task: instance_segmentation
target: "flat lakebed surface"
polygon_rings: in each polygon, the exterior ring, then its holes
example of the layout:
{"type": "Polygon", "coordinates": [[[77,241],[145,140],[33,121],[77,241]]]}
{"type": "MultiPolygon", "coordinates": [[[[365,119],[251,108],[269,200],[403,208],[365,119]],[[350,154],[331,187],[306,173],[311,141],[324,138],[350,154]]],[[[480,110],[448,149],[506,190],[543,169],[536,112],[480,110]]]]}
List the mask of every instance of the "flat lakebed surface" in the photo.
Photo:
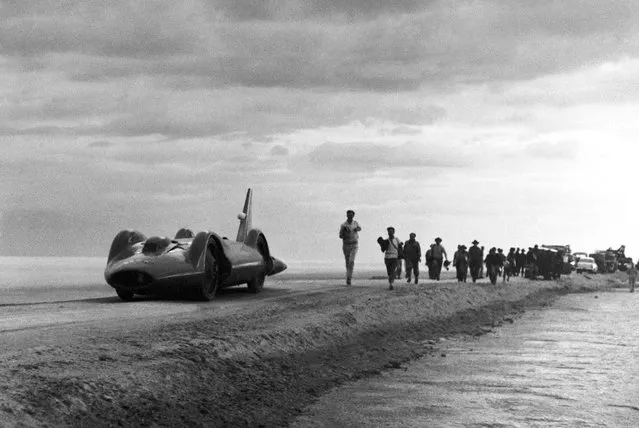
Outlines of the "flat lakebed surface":
{"type": "MultiPolygon", "coordinates": [[[[494,341],[501,332],[519,325],[519,316],[537,307],[550,307],[557,297],[576,292],[575,296],[592,300],[592,291],[613,290],[625,280],[624,275],[571,275],[556,281],[532,281],[520,278],[492,285],[485,279],[474,283],[456,283],[453,272],[446,272],[440,281],[423,280],[417,285],[398,280],[394,291],[389,291],[382,264],[370,272],[358,271],[351,288],[345,286],[341,269],[318,271],[291,270],[267,280],[263,293],[249,294],[244,286],[221,290],[212,302],[136,296],[132,302],[121,302],[102,279],[103,259],[0,259],[3,275],[0,279],[0,378],[0,419],[5,427],[93,426],[153,427],[278,426],[325,421],[313,410],[341,388],[369,378],[372,382],[407,371],[412,361],[428,362],[431,375],[440,370],[442,380],[458,374],[460,388],[477,390],[473,401],[443,381],[439,384],[428,381],[443,401],[417,406],[424,398],[410,395],[409,408],[430,418],[440,414],[456,419],[455,409],[475,406],[479,420],[497,415],[505,420],[520,406],[544,403],[543,387],[558,405],[572,405],[582,399],[578,389],[554,391],[552,376],[535,383],[501,387],[489,375],[465,386],[461,381],[472,374],[493,354],[489,345],[484,350],[474,342],[478,336],[494,341]],[[474,367],[450,363],[465,356],[478,358],[474,367]],[[508,401],[499,395],[510,388],[519,390],[508,401]],[[445,351],[447,358],[436,357],[445,351]],[[524,397],[523,404],[513,400],[524,397]]],[[[504,366],[496,378],[525,376],[539,356],[550,355],[557,343],[545,339],[543,330],[530,329],[532,349],[519,356],[496,353],[496,360],[484,365],[490,369],[504,366]]],[[[550,374],[564,372],[596,377],[599,366],[585,364],[599,357],[586,352],[562,362],[566,368],[549,366],[550,374]]],[[[632,405],[616,396],[605,401],[607,411],[622,418],[634,412],[632,405]]],[[[392,382],[394,394],[408,398],[406,388],[419,392],[421,387],[392,382]]],[[[396,427],[408,413],[405,406],[396,408],[388,423],[396,427]]],[[[375,406],[374,390],[362,401],[361,410],[375,406]]],[[[615,317],[600,320],[601,329],[616,329],[615,317]]],[[[613,357],[623,346],[603,346],[613,357]]],[[[603,337],[605,331],[593,331],[591,339],[603,337]]],[[[532,420],[533,410],[518,412],[532,420]]],[[[591,421],[585,409],[579,416],[591,421]]],[[[345,418],[334,422],[344,427],[345,418]]],[[[578,326],[579,322],[557,323],[578,326]]]]}
{"type": "Polygon", "coordinates": [[[639,322],[639,294],[630,294],[626,288],[592,294],[575,294],[563,296],[548,309],[529,312],[512,324],[508,323],[481,337],[458,336],[439,343],[438,351],[409,364],[399,370],[387,371],[378,376],[353,383],[330,392],[294,423],[292,427],[384,427],[623,427],[636,427],[639,414],[639,322]]]}

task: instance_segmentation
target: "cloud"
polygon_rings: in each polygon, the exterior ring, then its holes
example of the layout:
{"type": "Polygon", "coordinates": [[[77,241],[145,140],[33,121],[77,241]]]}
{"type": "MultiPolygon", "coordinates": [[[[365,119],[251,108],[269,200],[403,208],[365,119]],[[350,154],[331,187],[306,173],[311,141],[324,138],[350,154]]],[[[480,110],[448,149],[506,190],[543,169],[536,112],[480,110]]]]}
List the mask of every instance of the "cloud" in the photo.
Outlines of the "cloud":
{"type": "Polygon", "coordinates": [[[621,102],[635,102],[639,96],[639,59],[624,57],[615,61],[606,61],[591,67],[565,73],[545,76],[532,80],[509,85],[504,92],[504,101],[510,105],[520,108],[533,104],[543,104],[555,107],[567,107],[588,104],[601,104],[621,102]]]}
{"type": "MultiPolygon", "coordinates": [[[[447,118],[448,110],[438,100],[464,86],[514,82],[581,69],[586,65],[635,55],[639,48],[639,4],[623,1],[596,6],[573,2],[501,2],[485,0],[472,2],[366,1],[197,1],[178,3],[158,0],[149,4],[127,1],[105,7],[103,1],[4,4],[0,27],[4,70],[12,76],[3,82],[1,115],[10,119],[0,133],[18,135],[52,134],[102,138],[159,135],[169,138],[209,137],[238,132],[260,137],[293,130],[337,126],[373,118],[408,125],[428,125],[447,118]]],[[[623,91],[636,80],[631,72],[607,86],[618,98],[631,99],[633,91],[623,91]]],[[[538,89],[511,94],[510,103],[526,103],[551,96],[538,89]]],[[[613,95],[602,95],[603,75],[589,97],[611,99],[613,95]]]]}
{"type": "Polygon", "coordinates": [[[334,1],[314,0],[299,1],[295,0],[262,1],[258,2],[246,0],[219,0],[213,3],[214,7],[230,19],[241,21],[279,21],[317,19],[344,19],[353,20],[370,19],[380,15],[411,13],[425,8],[424,3],[417,0],[349,0],[334,1]]]}
{"type": "Polygon", "coordinates": [[[105,141],[97,141],[89,143],[87,147],[94,148],[105,148],[112,147],[115,145],[111,142],[105,141]]]}
{"type": "Polygon", "coordinates": [[[141,75],[172,79],[174,87],[220,87],[230,85],[251,87],[324,88],[387,92],[414,90],[423,87],[526,78],[577,68],[583,64],[635,53],[638,47],[639,5],[629,0],[597,5],[574,1],[561,2],[520,0],[508,3],[487,0],[452,4],[443,1],[421,2],[414,0],[388,1],[357,0],[258,2],[225,0],[214,2],[194,1],[183,3],[156,1],[151,3],[121,2],[105,8],[101,2],[73,2],[44,6],[7,6],[7,18],[0,22],[0,36],[5,54],[20,56],[67,54],[86,56],[87,61],[70,61],[65,71],[81,79],[120,78],[141,75]]]}
{"type": "Polygon", "coordinates": [[[525,150],[526,154],[530,155],[536,158],[540,158],[548,160],[570,160],[574,159],[578,156],[580,149],[580,144],[577,142],[536,142],[527,144],[525,150]]]}
{"type": "Polygon", "coordinates": [[[373,143],[336,143],[326,142],[313,149],[308,155],[308,160],[314,165],[323,169],[335,169],[345,171],[372,171],[402,167],[454,167],[459,166],[466,162],[466,159],[443,146],[437,144],[419,143],[410,142],[395,146],[373,143]]]}
{"type": "Polygon", "coordinates": [[[382,129],[380,132],[384,135],[400,136],[405,135],[418,135],[422,132],[421,128],[417,127],[407,126],[397,126],[390,129],[382,129]]]}
{"type": "Polygon", "coordinates": [[[274,156],[287,156],[289,153],[289,149],[281,145],[276,145],[271,148],[270,154],[274,156]]]}
{"type": "Polygon", "coordinates": [[[26,56],[41,55],[49,53],[80,53],[93,55],[137,58],[188,53],[193,51],[195,43],[198,39],[198,31],[196,23],[203,16],[197,13],[198,2],[189,2],[189,8],[167,2],[155,1],[150,3],[126,2],[110,5],[107,9],[98,1],[54,3],[44,5],[39,1],[32,4],[24,3],[22,7],[7,8],[10,14],[0,24],[0,37],[3,41],[3,51],[11,55],[26,56]]]}

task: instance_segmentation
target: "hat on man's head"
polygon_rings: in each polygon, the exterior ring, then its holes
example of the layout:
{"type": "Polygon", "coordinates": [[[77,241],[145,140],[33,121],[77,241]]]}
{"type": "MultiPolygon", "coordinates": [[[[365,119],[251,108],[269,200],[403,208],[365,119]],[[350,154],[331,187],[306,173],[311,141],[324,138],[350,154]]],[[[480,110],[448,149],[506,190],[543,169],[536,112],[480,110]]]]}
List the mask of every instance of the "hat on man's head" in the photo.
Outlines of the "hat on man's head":
{"type": "Polygon", "coordinates": [[[395,231],[395,228],[393,226],[389,226],[388,228],[387,226],[387,231],[391,230],[395,231]]]}
{"type": "Polygon", "coordinates": [[[353,213],[351,214],[355,214],[354,210],[350,209],[349,208],[346,212],[346,214],[353,213]]]}
{"type": "Polygon", "coordinates": [[[443,240],[439,237],[438,237],[436,238],[435,239],[436,242],[440,242],[443,240]]]}
{"type": "Polygon", "coordinates": [[[416,237],[416,234],[414,233],[410,233],[409,235],[412,239],[412,237],[416,237]]]}
{"type": "Polygon", "coordinates": [[[477,244],[480,242],[476,240],[476,239],[472,241],[472,244],[477,244]]]}

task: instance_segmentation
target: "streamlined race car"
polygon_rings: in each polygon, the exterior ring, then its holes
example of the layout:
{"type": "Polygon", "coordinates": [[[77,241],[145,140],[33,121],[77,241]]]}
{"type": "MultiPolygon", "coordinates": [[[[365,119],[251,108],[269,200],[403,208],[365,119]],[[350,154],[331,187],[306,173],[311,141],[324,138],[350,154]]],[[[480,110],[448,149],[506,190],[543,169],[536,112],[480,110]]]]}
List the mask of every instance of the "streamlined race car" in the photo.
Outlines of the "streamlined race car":
{"type": "Polygon", "coordinates": [[[129,301],[133,299],[135,294],[187,293],[202,301],[209,301],[213,299],[218,289],[246,283],[250,292],[257,293],[262,290],[266,277],[284,271],[287,265],[272,256],[264,234],[260,230],[251,228],[252,214],[252,190],[248,189],[243,211],[238,216],[240,224],[235,242],[209,231],[203,231],[194,235],[190,229],[179,229],[174,238],[155,236],[148,238],[136,230],[122,230],[114,238],[110,250],[105,271],[105,280],[116,292],[122,300],[129,301]]]}

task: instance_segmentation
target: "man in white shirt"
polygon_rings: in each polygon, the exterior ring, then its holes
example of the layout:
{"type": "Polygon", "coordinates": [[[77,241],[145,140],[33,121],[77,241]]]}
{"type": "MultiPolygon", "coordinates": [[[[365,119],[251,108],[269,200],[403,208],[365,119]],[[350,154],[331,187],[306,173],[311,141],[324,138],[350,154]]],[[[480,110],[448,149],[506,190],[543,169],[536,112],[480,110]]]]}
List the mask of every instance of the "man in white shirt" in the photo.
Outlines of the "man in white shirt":
{"type": "Polygon", "coordinates": [[[441,245],[442,239],[438,237],[435,240],[435,246],[432,247],[432,251],[433,263],[435,271],[435,279],[440,281],[440,276],[443,263],[444,259],[448,261],[446,252],[445,248],[441,245]]]}
{"type": "Polygon", "coordinates": [[[389,291],[394,289],[393,285],[396,278],[396,273],[400,246],[402,246],[402,242],[394,236],[395,230],[393,226],[387,228],[388,236],[388,240],[387,238],[388,245],[386,246],[384,259],[387,271],[388,278],[389,282],[389,291]]]}
{"type": "Polygon", "coordinates": [[[346,213],[347,219],[340,227],[339,236],[343,242],[343,253],[345,258],[346,270],[346,285],[350,287],[353,273],[355,259],[358,249],[358,232],[362,230],[357,221],[354,220],[355,211],[349,209],[346,213]]]}

